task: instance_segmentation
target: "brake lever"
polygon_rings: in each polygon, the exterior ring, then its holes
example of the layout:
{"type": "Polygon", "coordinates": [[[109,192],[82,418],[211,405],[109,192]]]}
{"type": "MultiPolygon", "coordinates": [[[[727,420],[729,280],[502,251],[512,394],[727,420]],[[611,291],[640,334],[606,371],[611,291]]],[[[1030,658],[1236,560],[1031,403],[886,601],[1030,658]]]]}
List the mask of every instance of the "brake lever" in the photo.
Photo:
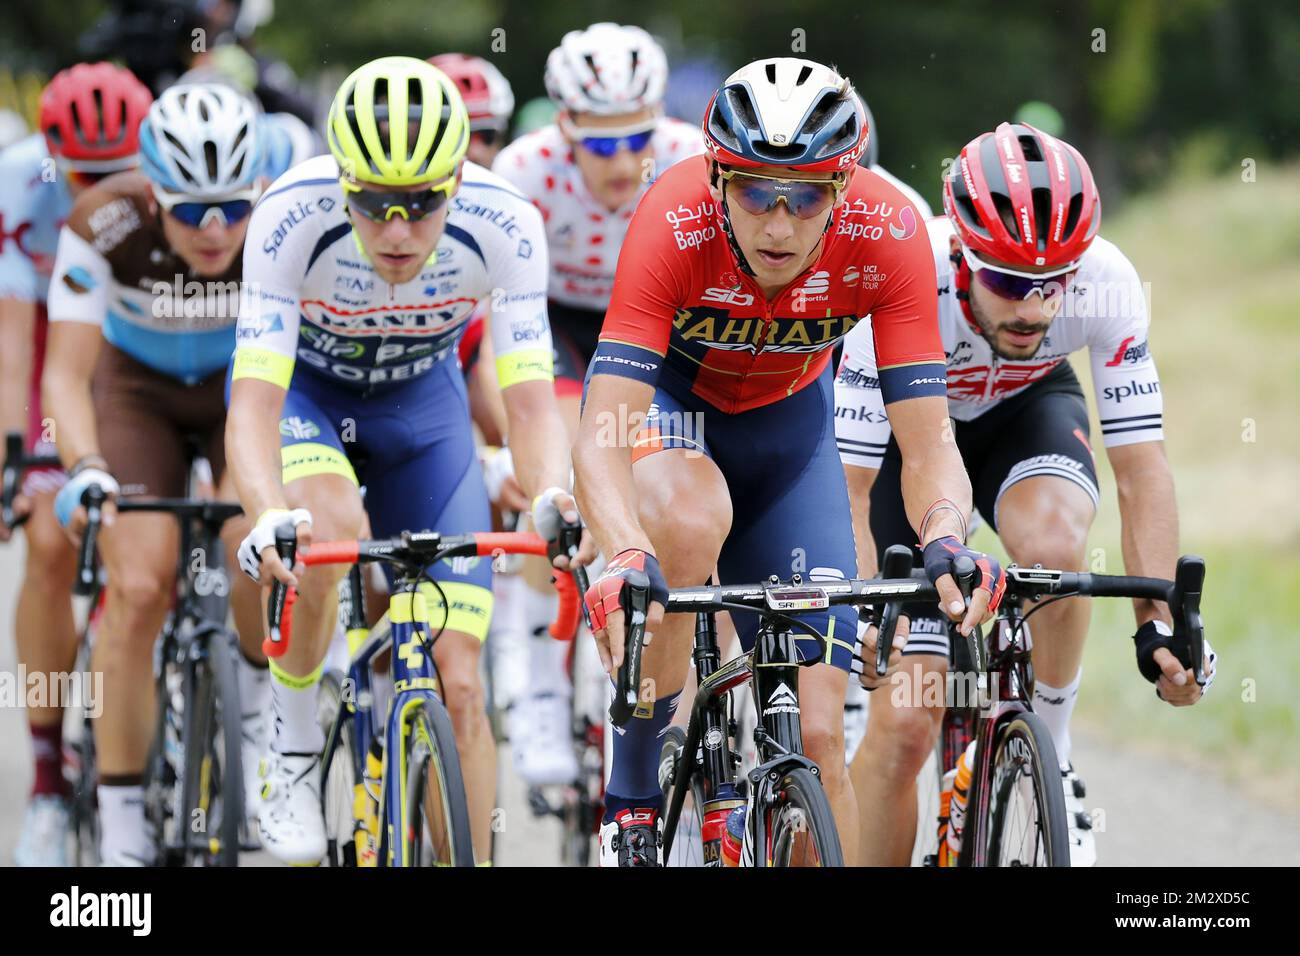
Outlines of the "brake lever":
{"type": "Polygon", "coordinates": [[[97,539],[102,520],[102,507],[106,497],[102,488],[97,484],[90,484],[82,494],[81,501],[87,512],[87,525],[81,541],[78,557],[77,576],[73,586],[73,593],[79,596],[89,595],[93,592],[97,579],[96,556],[97,539]]]}
{"type": "Polygon", "coordinates": [[[1169,598],[1170,611],[1181,626],[1181,633],[1187,637],[1189,660],[1181,663],[1193,668],[1197,684],[1203,687],[1207,681],[1204,666],[1204,629],[1200,609],[1200,604],[1206,570],[1204,559],[1196,555],[1184,555],[1178,559],[1173,586],[1169,598]]]}
{"type": "Polygon", "coordinates": [[[623,662],[619,669],[615,695],[609,706],[609,715],[612,722],[617,728],[623,726],[636,710],[638,704],[642,656],[649,603],[649,581],[644,572],[632,570],[625,573],[620,602],[625,611],[626,638],[623,662]]]}
{"type": "Polygon", "coordinates": [[[571,523],[563,521],[556,544],[549,547],[548,552],[552,559],[563,553],[570,561],[569,570],[573,577],[578,589],[580,606],[583,619],[589,630],[591,629],[590,614],[585,601],[585,596],[589,586],[589,579],[585,568],[576,564],[576,559],[580,546],[583,527],[580,522],[571,523]]]}
{"type": "MultiPolygon", "coordinates": [[[[901,614],[901,602],[891,601],[885,604],[876,621],[878,628],[876,650],[876,677],[884,677],[888,669],[888,661],[892,650],[894,634],[901,614]]],[[[880,577],[885,579],[904,578],[910,576],[913,562],[912,549],[904,545],[891,545],[885,552],[880,569],[880,577]]]]}
{"type": "MultiPolygon", "coordinates": [[[[268,657],[281,657],[287,652],[292,628],[286,620],[286,612],[292,605],[289,595],[291,589],[276,578],[272,583],[267,607],[268,625],[268,636],[263,643],[263,652],[268,657]]],[[[295,563],[297,542],[296,528],[293,523],[286,521],[275,528],[275,548],[281,561],[291,572],[295,563]]]]}
{"type": "MultiPolygon", "coordinates": [[[[968,555],[962,554],[955,558],[953,563],[954,579],[962,595],[965,604],[968,608],[978,575],[978,569],[974,561],[968,555]]],[[[982,625],[975,625],[965,637],[970,658],[977,674],[983,673],[986,668],[982,630],[982,625]]]]}

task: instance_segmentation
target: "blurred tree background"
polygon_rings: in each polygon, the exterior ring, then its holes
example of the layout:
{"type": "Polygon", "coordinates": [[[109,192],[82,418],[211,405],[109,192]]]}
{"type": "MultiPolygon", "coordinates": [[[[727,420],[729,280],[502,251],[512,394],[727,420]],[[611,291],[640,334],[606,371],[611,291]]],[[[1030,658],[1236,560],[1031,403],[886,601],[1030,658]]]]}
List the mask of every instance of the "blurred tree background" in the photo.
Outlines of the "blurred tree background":
{"type": "MultiPolygon", "coordinates": [[[[1027,101],[1046,101],[1064,117],[1064,134],[1090,158],[1110,207],[1174,172],[1203,173],[1238,167],[1244,159],[1274,160],[1300,151],[1300,4],[1251,0],[1084,0],[1063,4],[938,0],[923,4],[758,0],[714,13],[693,0],[662,0],[658,3],[476,0],[430,3],[414,0],[274,0],[274,14],[251,38],[257,53],[282,60],[293,69],[319,111],[341,74],[370,58],[398,52],[421,56],[455,49],[490,57],[512,81],[519,103],[543,94],[542,73],[547,53],[566,31],[603,19],[642,25],[665,41],[678,83],[669,105],[684,118],[697,122],[709,91],[724,75],[752,58],[797,53],[836,65],[853,80],[875,113],[883,164],[936,202],[944,163],[973,135],[1011,117],[1027,101]]],[[[43,77],[77,59],[88,37],[105,36],[105,18],[158,23],[113,51],[130,62],[169,55],[185,59],[203,10],[239,5],[231,0],[63,0],[57,4],[13,3],[0,46],[0,101],[16,95],[10,77],[43,77]]]]}

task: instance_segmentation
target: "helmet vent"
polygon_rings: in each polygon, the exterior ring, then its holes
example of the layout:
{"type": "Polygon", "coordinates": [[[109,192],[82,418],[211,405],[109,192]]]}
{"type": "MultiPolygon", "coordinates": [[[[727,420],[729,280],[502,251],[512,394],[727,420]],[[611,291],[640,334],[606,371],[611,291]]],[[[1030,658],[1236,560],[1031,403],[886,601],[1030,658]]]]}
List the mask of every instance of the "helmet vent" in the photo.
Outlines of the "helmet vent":
{"type": "Polygon", "coordinates": [[[97,138],[103,138],[106,133],[107,125],[104,115],[103,91],[98,88],[93,90],[92,94],[93,98],[96,118],[100,121],[96,128],[96,132],[99,134],[97,138]]]}
{"type": "Polygon", "coordinates": [[[993,192],[992,197],[993,203],[1004,226],[1018,244],[1025,240],[1020,231],[1020,227],[1011,202],[1004,192],[993,192]]]}
{"type": "Polygon", "coordinates": [[[774,62],[769,62],[765,67],[766,76],[769,83],[776,84],[776,67],[774,62]]]}
{"type": "Polygon", "coordinates": [[[1049,238],[1052,207],[1051,190],[1047,188],[1033,188],[1032,193],[1032,199],[1036,229],[1035,243],[1038,250],[1042,251],[1046,250],[1049,238]]]}
{"type": "Polygon", "coordinates": [[[812,70],[810,66],[805,65],[801,69],[798,77],[796,81],[796,85],[802,85],[812,75],[812,70]]]}
{"type": "Polygon", "coordinates": [[[1042,162],[1044,158],[1041,147],[1037,137],[1030,135],[1021,135],[1018,137],[1021,148],[1027,162],[1042,162]]]}

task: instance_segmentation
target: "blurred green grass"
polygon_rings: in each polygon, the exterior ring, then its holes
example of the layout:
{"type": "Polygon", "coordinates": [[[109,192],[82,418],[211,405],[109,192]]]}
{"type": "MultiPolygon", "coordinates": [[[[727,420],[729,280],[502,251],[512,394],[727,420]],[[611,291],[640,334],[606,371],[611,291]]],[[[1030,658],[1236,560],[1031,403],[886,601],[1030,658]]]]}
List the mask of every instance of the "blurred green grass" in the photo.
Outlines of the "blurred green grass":
{"type": "MultiPolygon", "coordinates": [[[[1180,508],[1181,550],[1205,556],[1208,566],[1203,611],[1208,636],[1219,655],[1219,669],[1211,695],[1191,709],[1163,705],[1136,671],[1130,638],[1135,626],[1129,601],[1095,601],[1076,720],[1117,743],[1186,759],[1235,780],[1266,800],[1297,809],[1300,780],[1300,535],[1300,425],[1300,315],[1300,165],[1259,167],[1255,183],[1237,176],[1180,181],[1161,192],[1136,198],[1102,226],[1102,233],[1126,253],[1150,287],[1152,348],[1162,379],[1166,448],[1172,463],[1180,508]]],[[[1113,479],[1100,442],[1095,440],[1103,503],[1089,540],[1090,551],[1099,550],[1108,573],[1121,573],[1120,528],[1113,479]]],[[[1086,360],[1074,363],[1092,406],[1090,375],[1086,360]]],[[[987,529],[975,539],[985,547],[1000,551],[987,529]]],[[[1092,407],[1093,436],[1101,435],[1092,407]]]]}

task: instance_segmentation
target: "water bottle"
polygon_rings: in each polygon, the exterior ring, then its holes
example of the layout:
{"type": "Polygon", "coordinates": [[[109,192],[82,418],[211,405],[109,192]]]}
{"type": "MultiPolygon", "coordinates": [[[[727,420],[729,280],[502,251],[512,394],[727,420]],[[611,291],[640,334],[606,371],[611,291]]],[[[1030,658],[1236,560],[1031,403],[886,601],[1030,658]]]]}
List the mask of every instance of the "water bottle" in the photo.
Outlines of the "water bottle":
{"type": "Polygon", "coordinates": [[[722,866],[727,867],[740,867],[747,821],[748,805],[743,803],[728,814],[721,850],[722,866]]]}
{"type": "Polygon", "coordinates": [[[956,866],[961,848],[962,835],[975,756],[976,742],[972,740],[960,757],[956,767],[944,775],[944,791],[940,799],[940,841],[938,857],[938,866],[956,866]]]}
{"type": "Polygon", "coordinates": [[[745,802],[732,791],[725,795],[705,803],[701,829],[701,837],[703,845],[703,861],[705,866],[722,866],[722,847],[730,815],[738,807],[743,807],[745,802]]]}

